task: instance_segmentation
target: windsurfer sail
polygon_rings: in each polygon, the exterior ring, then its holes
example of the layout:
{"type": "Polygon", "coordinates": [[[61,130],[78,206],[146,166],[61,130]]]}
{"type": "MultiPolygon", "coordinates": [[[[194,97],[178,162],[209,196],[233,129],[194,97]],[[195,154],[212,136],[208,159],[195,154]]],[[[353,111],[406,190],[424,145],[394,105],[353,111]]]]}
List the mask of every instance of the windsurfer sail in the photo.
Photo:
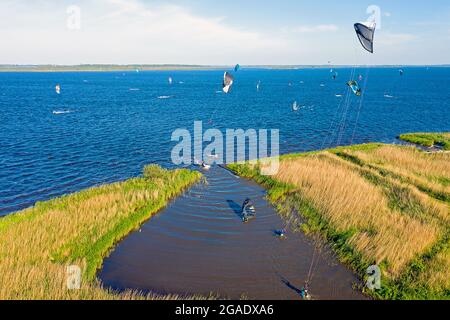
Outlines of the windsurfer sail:
{"type": "Polygon", "coordinates": [[[223,88],[224,93],[229,93],[234,82],[234,78],[230,73],[226,72],[224,73],[223,88]]]}

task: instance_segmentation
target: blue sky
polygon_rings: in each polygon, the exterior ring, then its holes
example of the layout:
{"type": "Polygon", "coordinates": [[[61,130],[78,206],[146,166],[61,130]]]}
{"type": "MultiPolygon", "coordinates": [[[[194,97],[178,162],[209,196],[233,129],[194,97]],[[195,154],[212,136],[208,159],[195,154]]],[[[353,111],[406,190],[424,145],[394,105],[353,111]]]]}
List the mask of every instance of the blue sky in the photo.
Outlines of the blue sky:
{"type": "Polygon", "coordinates": [[[0,5],[0,36],[3,42],[0,54],[0,64],[37,64],[126,63],[233,64],[326,64],[329,60],[336,64],[448,64],[450,44],[450,2],[441,0],[417,1],[396,0],[362,1],[324,1],[282,0],[275,1],[237,0],[223,1],[201,0],[70,0],[1,0],[0,5]],[[351,25],[370,19],[367,9],[372,4],[380,8],[381,29],[377,30],[374,55],[366,54],[359,45],[351,25]],[[80,8],[80,28],[67,28],[67,21],[75,16],[66,9],[74,5],[80,8]]]}

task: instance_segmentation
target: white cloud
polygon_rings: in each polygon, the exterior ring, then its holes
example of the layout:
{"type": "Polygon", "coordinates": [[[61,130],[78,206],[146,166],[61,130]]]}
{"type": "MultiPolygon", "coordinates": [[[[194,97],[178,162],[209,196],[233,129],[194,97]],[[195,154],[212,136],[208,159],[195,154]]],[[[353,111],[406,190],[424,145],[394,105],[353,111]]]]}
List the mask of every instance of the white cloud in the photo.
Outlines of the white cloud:
{"type": "Polygon", "coordinates": [[[149,6],[138,0],[114,0],[80,1],[79,5],[82,11],[81,31],[71,31],[66,28],[66,5],[49,0],[42,0],[30,5],[29,1],[19,0],[0,4],[0,35],[3,40],[0,63],[53,63],[66,64],[89,63],[190,63],[201,64],[234,63],[238,57],[244,62],[256,53],[273,50],[279,50],[287,46],[284,40],[254,31],[245,30],[226,24],[223,17],[208,18],[195,15],[183,7],[171,5],[149,6]],[[20,23],[15,22],[20,15],[20,23]]]}
{"type": "Polygon", "coordinates": [[[376,40],[377,44],[387,46],[398,45],[402,45],[416,40],[419,38],[415,35],[406,33],[396,33],[387,32],[383,33],[379,33],[376,40]]]}
{"type": "MultiPolygon", "coordinates": [[[[145,64],[229,64],[326,64],[328,60],[338,64],[354,64],[354,49],[360,47],[351,24],[304,24],[282,29],[275,27],[267,28],[267,21],[253,22],[253,30],[232,23],[224,16],[201,16],[185,7],[165,4],[157,5],[153,1],[135,0],[0,0],[0,38],[2,42],[0,53],[0,64],[78,64],[82,63],[145,64]],[[68,30],[66,7],[75,3],[81,8],[81,30],[68,30]]],[[[377,54],[372,62],[381,64],[432,63],[448,63],[448,42],[442,41],[432,33],[421,32],[417,35],[400,31],[392,32],[384,29],[376,33],[376,44],[377,54]]]]}
{"type": "Polygon", "coordinates": [[[390,17],[393,15],[389,12],[385,12],[383,13],[384,17],[390,17]]]}
{"type": "Polygon", "coordinates": [[[299,26],[291,28],[286,28],[282,29],[283,32],[300,33],[316,33],[331,32],[335,32],[339,30],[338,26],[331,24],[321,24],[323,25],[309,26],[299,26]]]}

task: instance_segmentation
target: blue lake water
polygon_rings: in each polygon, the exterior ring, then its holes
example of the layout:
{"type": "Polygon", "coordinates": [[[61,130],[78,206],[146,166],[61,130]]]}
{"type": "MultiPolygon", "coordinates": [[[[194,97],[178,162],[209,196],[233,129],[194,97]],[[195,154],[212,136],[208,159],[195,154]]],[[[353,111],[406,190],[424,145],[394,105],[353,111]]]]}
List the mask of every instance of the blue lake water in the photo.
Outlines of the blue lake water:
{"type": "Polygon", "coordinates": [[[214,71],[75,73],[0,73],[0,216],[31,206],[37,201],[41,201],[99,184],[116,181],[139,175],[145,164],[156,163],[172,168],[170,157],[173,146],[171,135],[176,128],[193,129],[194,120],[204,121],[205,128],[232,129],[280,129],[281,153],[306,151],[342,144],[360,143],[373,141],[392,142],[401,133],[419,131],[450,131],[450,92],[448,85],[450,78],[450,68],[405,68],[405,75],[401,78],[397,69],[356,69],[355,77],[363,75],[362,86],[367,81],[363,102],[355,96],[349,95],[346,83],[351,77],[352,69],[338,69],[339,77],[334,81],[329,69],[283,70],[244,70],[238,71],[232,92],[228,95],[220,93],[223,71],[214,71]],[[298,112],[291,111],[294,100],[302,107],[298,112]],[[62,91],[60,95],[55,94],[55,86],[60,83],[62,91]],[[173,76],[174,82],[170,87],[167,78],[173,76]],[[260,91],[255,90],[257,81],[261,81],[260,91]]]}

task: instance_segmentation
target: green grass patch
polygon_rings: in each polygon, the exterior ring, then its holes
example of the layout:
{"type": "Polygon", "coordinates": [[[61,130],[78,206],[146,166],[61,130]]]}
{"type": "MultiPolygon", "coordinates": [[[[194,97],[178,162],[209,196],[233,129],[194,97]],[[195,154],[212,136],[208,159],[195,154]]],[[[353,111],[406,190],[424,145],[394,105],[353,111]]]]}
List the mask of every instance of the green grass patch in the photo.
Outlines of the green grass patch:
{"type": "Polygon", "coordinates": [[[426,147],[431,147],[435,146],[440,147],[444,150],[450,150],[450,137],[449,133],[407,133],[409,134],[404,134],[399,137],[402,140],[408,142],[426,147]]]}
{"type": "Polygon", "coordinates": [[[295,159],[301,157],[305,157],[315,155],[317,155],[323,152],[323,151],[327,151],[333,153],[337,153],[345,150],[356,151],[365,151],[367,152],[372,151],[384,145],[385,144],[379,143],[368,143],[366,144],[357,145],[349,146],[344,146],[320,151],[316,151],[301,153],[288,154],[280,156],[280,160],[284,160],[295,159]]]}
{"type": "Polygon", "coordinates": [[[136,293],[125,295],[117,294],[101,287],[96,278],[96,274],[104,259],[119,242],[133,231],[139,229],[141,225],[166,206],[169,201],[200,180],[203,176],[199,172],[187,170],[168,171],[158,166],[152,165],[145,167],[143,177],[93,188],[52,200],[38,203],[33,207],[0,219],[0,275],[0,299],[47,299],[51,300],[78,299],[108,299],[147,298],[136,293]],[[76,265],[83,269],[83,287],[79,290],[72,291],[65,289],[65,268],[69,265],[76,265]]]}
{"type": "MultiPolygon", "coordinates": [[[[348,161],[361,167],[376,171],[380,176],[385,177],[389,177],[397,180],[400,182],[410,184],[415,186],[419,190],[438,200],[445,202],[450,203],[450,194],[443,191],[439,191],[431,188],[416,179],[412,179],[408,177],[398,174],[377,165],[367,163],[360,159],[356,156],[348,153],[344,150],[333,150],[332,152],[344,160],[348,161]]],[[[442,177],[436,177],[435,179],[439,181],[444,186],[449,183],[449,179],[442,177]]]]}

